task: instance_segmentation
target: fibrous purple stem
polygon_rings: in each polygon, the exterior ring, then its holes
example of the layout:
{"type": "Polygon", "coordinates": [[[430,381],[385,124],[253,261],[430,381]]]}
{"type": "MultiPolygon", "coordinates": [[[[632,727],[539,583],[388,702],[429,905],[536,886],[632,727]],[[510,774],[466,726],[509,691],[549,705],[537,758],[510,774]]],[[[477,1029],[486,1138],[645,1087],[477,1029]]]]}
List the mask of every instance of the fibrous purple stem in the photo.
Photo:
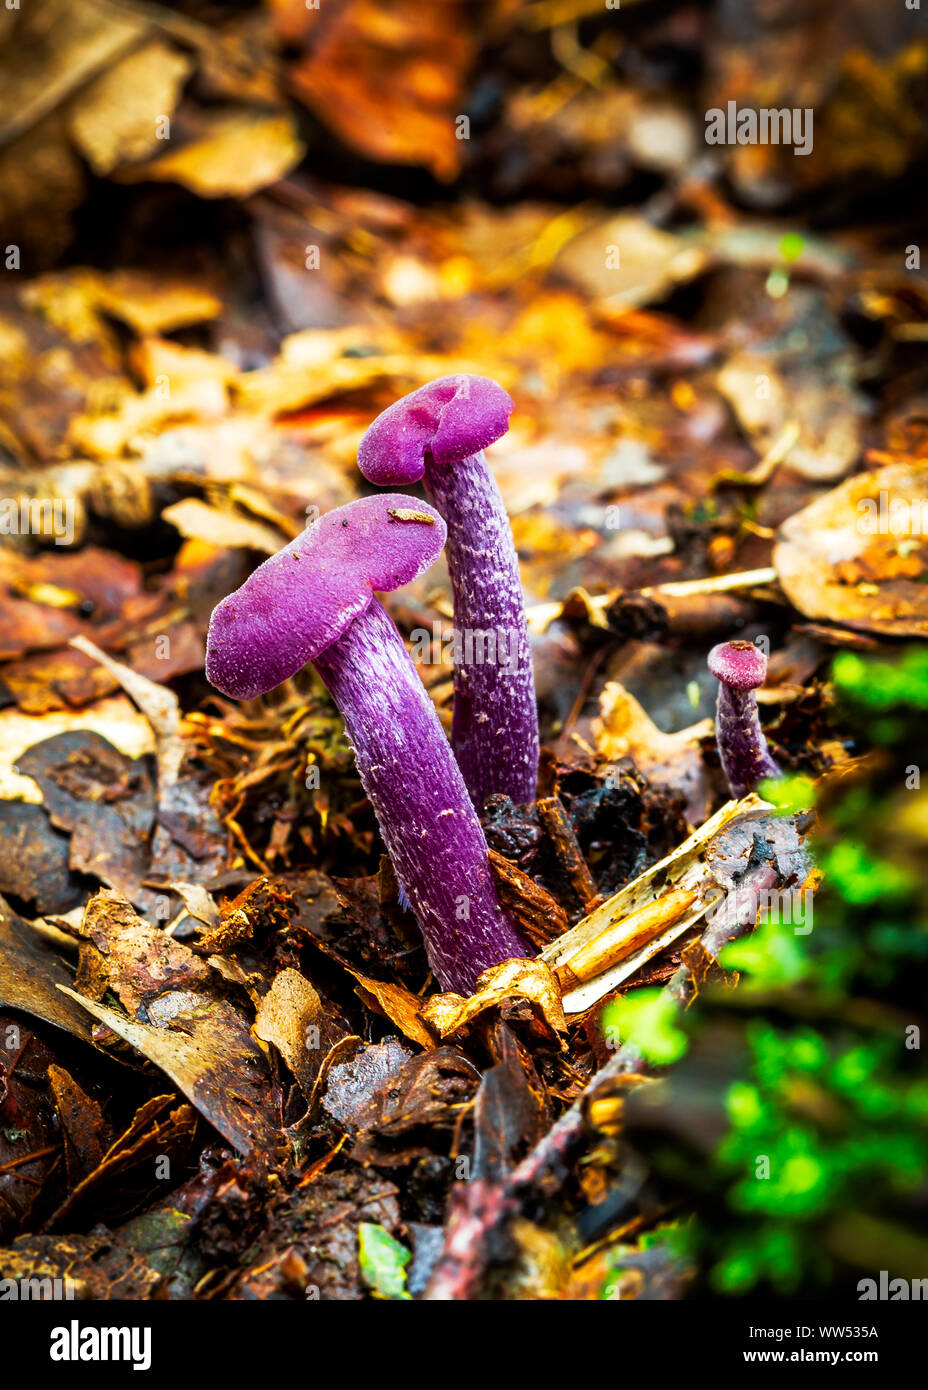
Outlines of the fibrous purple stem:
{"type": "Polygon", "coordinates": [[[353,502],[326,514],[262,566],[213,610],[207,642],[207,678],[231,698],[246,699],[268,692],[312,660],[342,714],[360,774],[402,888],[419,921],[433,971],[444,988],[470,994],[481,971],[508,958],[531,954],[498,904],[483,831],[441,724],[397,629],[373,593],[409,583],[439,556],[445,536],[444,522],[429,506],[402,495],[382,495],[353,502]]]}
{"type": "Polygon", "coordinates": [[[539,745],[534,676],[517,555],[506,509],[482,449],[506,432],[512,402],[505,391],[490,379],[462,375],[438,379],[396,402],[377,418],[365,435],[358,453],[359,468],[370,481],[382,485],[423,480],[426,493],[448,526],[446,555],[453,592],[455,636],[454,699],[451,742],[475,807],[480,811],[490,793],[503,793],[519,804],[535,800],[539,745]]]}
{"type": "Polygon", "coordinates": [[[422,929],[431,969],[444,988],[465,994],[472,993],[479,973],[505,959],[531,954],[499,907],[483,832],[433,706],[393,622],[376,600],[314,664],[342,714],[364,788],[374,809],[396,873],[422,929]]]}
{"type": "Polygon", "coordinates": [[[765,683],[767,661],[762,651],[746,640],[721,643],[713,648],[708,657],[709,668],[720,682],[716,718],[716,734],[721,763],[733,797],[741,797],[754,790],[764,778],[778,776],[781,770],[769,752],[766,738],[760,726],[755,690],[765,683]]]}

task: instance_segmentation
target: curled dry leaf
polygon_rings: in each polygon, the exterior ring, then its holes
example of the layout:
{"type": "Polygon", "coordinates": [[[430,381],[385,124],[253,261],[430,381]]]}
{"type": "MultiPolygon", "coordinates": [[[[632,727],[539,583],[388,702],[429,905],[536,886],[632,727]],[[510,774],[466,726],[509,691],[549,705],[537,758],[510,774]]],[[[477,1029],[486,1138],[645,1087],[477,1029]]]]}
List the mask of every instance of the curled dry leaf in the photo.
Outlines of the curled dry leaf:
{"type": "Polygon", "coordinates": [[[782,526],[773,557],[780,583],[789,600],[807,617],[828,620],[853,628],[893,637],[925,637],[928,626],[928,460],[900,462],[851,478],[788,519],[782,526]]]}
{"type": "Polygon", "coordinates": [[[146,717],[155,735],[158,770],[158,790],[162,799],[166,789],[176,783],[185,754],[185,746],[179,734],[179,703],[176,695],[166,687],[158,684],[129,667],[114,660],[83,636],[72,639],[71,644],[104,666],[115,678],[146,717]]]}
{"type": "Polygon", "coordinates": [[[567,915],[565,910],[552,895],[515,864],[491,848],[488,854],[500,904],[521,935],[539,950],[567,929],[567,915]]]}
{"type": "Polygon", "coordinates": [[[551,970],[540,958],[509,960],[487,970],[479,977],[475,993],[468,999],[450,992],[432,996],[422,1010],[422,1018],[444,1039],[461,1031],[483,1013],[513,998],[523,998],[530,1001],[554,1037],[566,1030],[559,986],[551,970]]]}
{"type": "Polygon", "coordinates": [[[151,1176],[153,1163],[162,1156],[174,1163],[183,1161],[193,1140],[197,1122],[195,1111],[172,1095],[155,1096],[140,1107],[129,1126],[100,1156],[89,1172],[74,1187],[48,1223],[51,1229],[78,1223],[77,1211],[90,1197],[96,1209],[111,1212],[137,1204],[137,1193],[131,1190],[127,1196],[122,1195],[124,1175],[135,1172],[143,1185],[153,1185],[151,1176]]]}
{"type": "Polygon", "coordinates": [[[212,895],[201,885],[180,880],[172,880],[164,884],[150,882],[147,886],[154,887],[163,887],[179,896],[182,900],[187,913],[199,923],[204,925],[211,930],[215,930],[220,925],[220,914],[219,909],[212,895]]]}
{"type": "Polygon", "coordinates": [[[420,1018],[423,1001],[399,984],[378,981],[347,967],[360,986],[357,992],[364,1003],[379,1010],[397,1026],[408,1039],[430,1049],[434,1039],[420,1018]]]}

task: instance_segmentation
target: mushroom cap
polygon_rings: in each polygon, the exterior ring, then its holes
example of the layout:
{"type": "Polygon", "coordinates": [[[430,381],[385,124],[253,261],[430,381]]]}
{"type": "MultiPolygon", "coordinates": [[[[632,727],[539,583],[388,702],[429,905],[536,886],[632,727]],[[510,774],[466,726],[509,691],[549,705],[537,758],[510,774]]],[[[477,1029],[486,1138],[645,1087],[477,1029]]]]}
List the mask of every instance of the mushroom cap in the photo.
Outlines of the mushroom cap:
{"type": "Polygon", "coordinates": [[[708,663],[711,673],[726,685],[742,691],[752,690],[763,685],[766,678],[767,659],[763,652],[750,641],[736,640],[716,645],[709,653],[708,663]]]}
{"type": "Polygon", "coordinates": [[[391,591],[415,579],[437,559],[446,539],[446,526],[440,515],[426,503],[398,494],[382,494],[348,503],[321,516],[288,545],[257,568],[240,588],[221,601],[212,613],[207,638],[206,677],[214,687],[233,699],[248,699],[266,693],[323,653],[370,604],[375,591],[391,591]]]}
{"type": "Polygon", "coordinates": [[[466,374],[457,374],[437,379],[401,398],[381,413],[368,428],[358,449],[358,465],[364,476],[377,485],[407,484],[420,480],[424,473],[426,452],[439,464],[452,463],[477,453],[499,439],[508,429],[513,402],[507,392],[492,379],[466,374]]]}

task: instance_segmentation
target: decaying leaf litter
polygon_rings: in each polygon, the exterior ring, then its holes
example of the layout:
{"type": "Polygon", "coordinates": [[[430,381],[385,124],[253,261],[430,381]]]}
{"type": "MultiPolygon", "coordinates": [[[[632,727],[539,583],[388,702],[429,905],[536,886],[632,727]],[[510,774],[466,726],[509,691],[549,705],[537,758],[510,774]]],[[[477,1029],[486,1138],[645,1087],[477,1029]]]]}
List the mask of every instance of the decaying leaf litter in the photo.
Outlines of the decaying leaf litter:
{"type": "MultiPolygon", "coordinates": [[[[2,500],[0,903],[0,1220],[3,1278],[68,1276],[90,1298],[448,1297],[585,1298],[611,1248],[648,1235],[668,1214],[648,1187],[609,1224],[610,1201],[633,1169],[621,1126],[625,1097],[660,1071],[624,1036],[610,1049],[599,1021],[603,1006],[647,986],[681,1009],[724,977],[719,951],[764,916],[764,894],[802,891],[813,870],[805,809],[728,799],[714,746],[708,647],[733,635],[767,639],[771,658],[760,709],[780,766],[814,781],[852,775],[862,752],[837,716],[827,680],[829,656],[926,636],[925,533],[905,520],[863,533],[860,499],[920,500],[926,463],[924,340],[928,294],[899,251],[917,238],[904,223],[840,232],[804,211],[825,191],[852,208],[851,183],[905,170],[924,155],[925,129],[904,114],[928,48],[916,19],[880,59],[860,59],[853,17],[797,25],[827,58],[817,76],[819,118],[867,140],[821,140],[808,161],[761,147],[694,164],[704,99],[683,80],[649,88],[641,64],[697,56],[717,105],[740,83],[734,37],[683,5],[626,30],[591,24],[583,6],[489,6],[478,33],[459,7],[394,6],[396,63],[366,4],[345,0],[321,36],[305,6],[277,2],[212,23],[194,11],[42,3],[0,24],[2,240],[19,249],[0,281],[0,489],[2,500]],[[246,706],[223,699],[203,679],[206,624],[215,604],[310,521],[366,491],[355,461],[363,430],[397,395],[455,371],[494,377],[516,400],[511,430],[490,452],[517,541],[544,737],[537,804],[491,798],[482,816],[501,901],[539,955],[488,970],[470,998],[438,990],[381,843],[337,712],[310,671],[246,706]],[[467,141],[454,128],[488,61],[501,94],[467,141]],[[169,143],[153,134],[152,110],[172,123],[169,143]]],[[[434,633],[434,660],[418,668],[446,726],[451,727],[450,594],[443,562],[386,602],[403,635],[434,633]]],[[[791,57],[756,20],[747,68],[788,89],[791,57]]]]}

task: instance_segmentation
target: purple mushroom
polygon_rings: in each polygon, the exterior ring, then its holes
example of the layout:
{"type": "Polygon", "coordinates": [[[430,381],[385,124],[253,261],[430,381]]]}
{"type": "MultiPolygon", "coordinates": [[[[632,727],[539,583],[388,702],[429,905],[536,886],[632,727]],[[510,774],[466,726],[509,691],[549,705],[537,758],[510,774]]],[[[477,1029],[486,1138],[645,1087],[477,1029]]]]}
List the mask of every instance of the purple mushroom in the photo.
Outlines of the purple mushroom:
{"type": "Polygon", "coordinates": [[[503,793],[519,804],[535,800],[539,745],[534,678],[517,555],[504,503],[482,450],[506,433],[513,402],[503,389],[490,379],[465,374],[437,379],[397,401],[378,416],[363,437],[358,454],[359,467],[368,480],[379,485],[409,484],[423,478],[427,496],[444,518],[448,528],[447,558],[453,592],[456,642],[451,742],[475,807],[480,811],[490,793],[503,793]]]}
{"type": "Polygon", "coordinates": [[[708,663],[711,672],[720,682],[717,707],[716,734],[721,763],[733,797],[742,797],[752,790],[765,778],[779,775],[780,770],[770,753],[760,724],[754,690],[763,685],[766,677],[767,660],[762,651],[748,641],[738,640],[716,645],[709,654],[708,663]]]}
{"type": "Polygon", "coordinates": [[[207,641],[206,674],[213,686],[234,699],[248,699],[267,692],[312,661],[342,714],[364,788],[373,806],[398,879],[420,923],[433,972],[444,988],[470,994],[481,971],[503,960],[531,953],[499,907],[483,832],[435,710],[391,618],[375,598],[374,591],[390,591],[415,579],[439,556],[446,536],[445,523],[433,509],[406,496],[385,494],[355,501],[325,514],[258,569],[213,611],[207,641]]]}

